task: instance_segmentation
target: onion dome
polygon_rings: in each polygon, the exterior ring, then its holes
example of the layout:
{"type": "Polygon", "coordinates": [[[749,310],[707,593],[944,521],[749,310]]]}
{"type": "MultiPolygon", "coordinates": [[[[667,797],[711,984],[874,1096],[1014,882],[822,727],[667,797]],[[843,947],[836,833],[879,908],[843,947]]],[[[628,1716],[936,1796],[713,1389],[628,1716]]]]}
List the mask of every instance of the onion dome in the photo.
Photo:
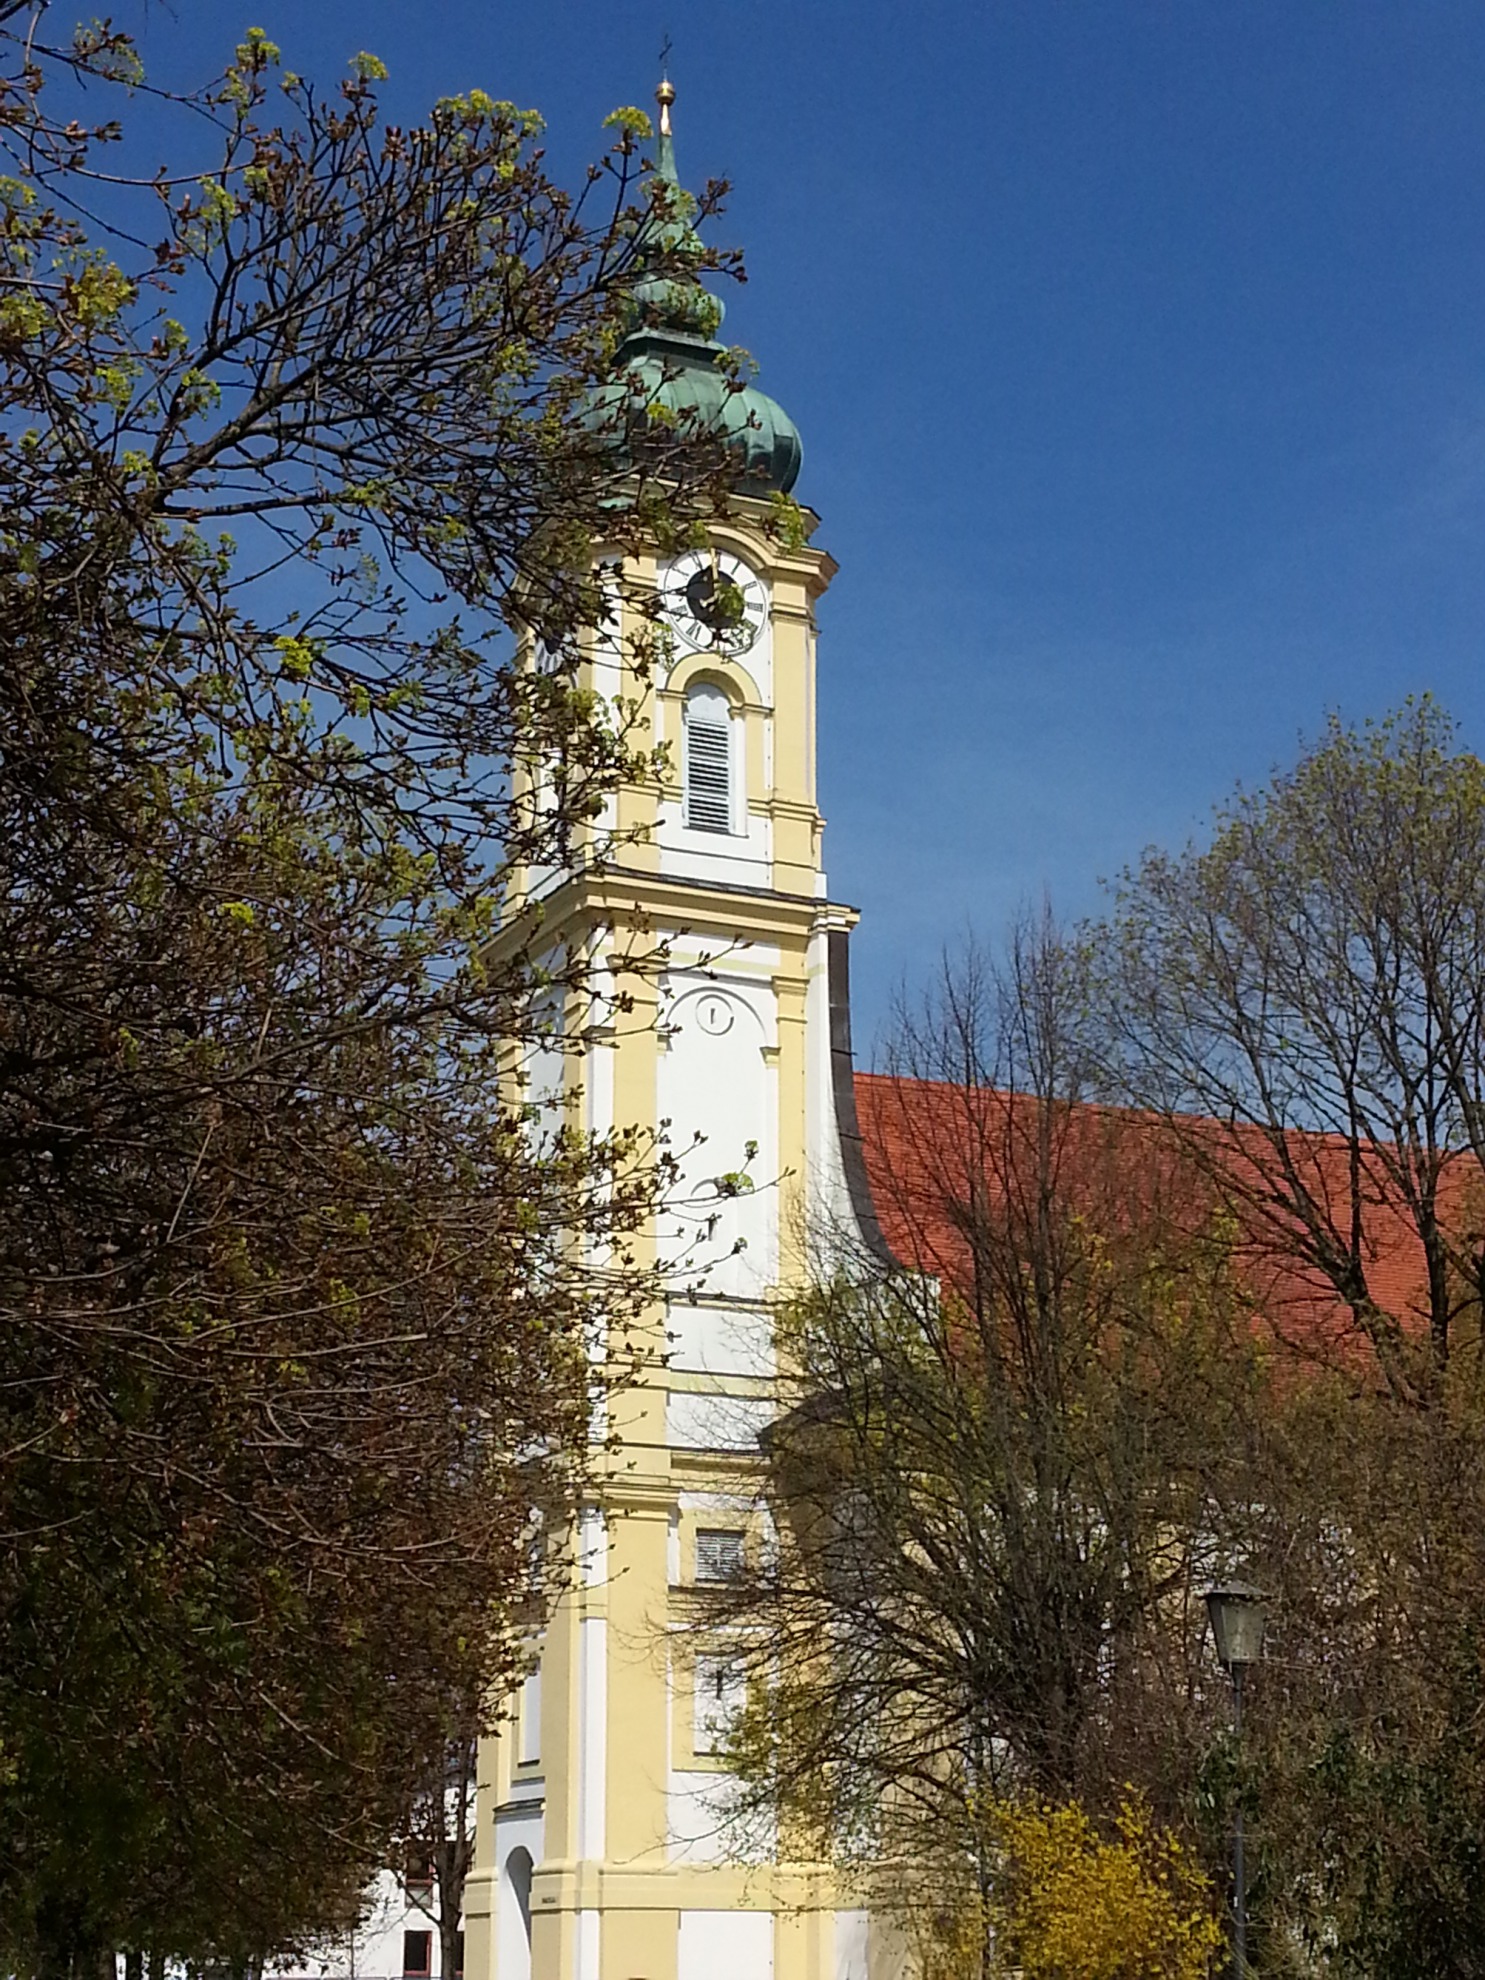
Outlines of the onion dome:
{"type": "Polygon", "coordinates": [[[722,303],[693,276],[664,271],[663,264],[701,251],[701,243],[687,216],[694,203],[680,186],[676,170],[670,108],[676,93],[667,79],[656,90],[660,110],[658,155],[652,179],[665,189],[658,212],[639,248],[639,273],[625,298],[630,326],[615,355],[615,385],[600,395],[594,421],[614,416],[613,392],[621,390],[628,403],[658,408],[702,432],[721,439],[738,462],[736,484],[742,493],[789,492],[798,476],[803,448],[797,428],[778,403],[751,383],[739,383],[727,362],[727,352],[715,336],[724,315],[722,303]]]}

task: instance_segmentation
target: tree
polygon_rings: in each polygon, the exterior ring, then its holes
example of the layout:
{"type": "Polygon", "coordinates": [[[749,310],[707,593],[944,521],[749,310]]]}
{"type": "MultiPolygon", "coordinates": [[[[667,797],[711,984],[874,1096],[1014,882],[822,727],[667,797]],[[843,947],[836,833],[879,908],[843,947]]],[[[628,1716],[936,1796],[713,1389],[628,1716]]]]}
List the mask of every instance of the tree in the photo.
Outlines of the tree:
{"type": "Polygon", "coordinates": [[[425,1912],[438,1936],[440,1955],[438,1971],[444,1980],[462,1972],[462,1940],[465,1886],[474,1861],[476,1804],[481,1716],[473,1699],[463,1698],[452,1701],[443,1748],[437,1753],[412,1802],[402,1839],[400,1885],[410,1905],[425,1912]]]}
{"type": "Polygon", "coordinates": [[[1212,843],[1173,857],[1152,853],[1125,882],[1115,916],[1073,944],[1022,932],[998,974],[969,958],[903,1030],[889,1076],[865,1084],[875,1195],[900,1263],[836,1256],[791,1320],[792,1406],[772,1435],[776,1555],[703,1623],[736,1632],[755,1679],[734,1743],[741,1813],[773,1811],[798,1840],[875,1870],[872,1896],[922,1918],[925,1864],[954,1869],[939,1949],[991,1968],[1015,1874],[988,1812],[1028,1794],[1108,1838],[1126,1781],[1219,1872],[1236,1802],[1249,1818],[1253,1955],[1261,1972],[1395,1980],[1476,1973],[1484,1925],[1478,1855],[1485,1772],[1477,1702],[1485,1652],[1485,1577],[1481,1573],[1479,1039],[1482,768],[1426,702],[1359,734],[1338,727],[1297,768],[1221,813],[1212,843]],[[1237,1570],[1272,1596],[1269,1652],[1253,1676],[1244,1738],[1230,1735],[1196,1596],[1208,1577],[1237,1570]]]}
{"type": "Polygon", "coordinates": [[[422,129],[382,126],[370,55],[329,98],[290,73],[256,30],[214,86],[184,98],[152,90],[124,33],[96,26],[57,46],[14,5],[3,10],[0,344],[0,1300],[0,1945],[15,1970],[89,1974],[112,1948],[240,1963],[344,1917],[448,1737],[446,1702],[497,1685],[549,1580],[587,1459],[592,1341],[622,1359],[624,1331],[651,1291],[625,1240],[647,1214],[665,1169],[632,1135],[594,1141],[522,1096],[521,1055],[565,1044],[594,990],[586,956],[552,952],[539,927],[492,947],[514,872],[605,857],[600,808],[618,782],[653,774],[625,719],[579,694],[563,655],[600,610],[592,550],[667,531],[726,491],[718,449],[601,386],[639,274],[695,262],[665,203],[632,203],[645,120],[629,111],[582,200],[545,176],[535,117],[478,92],[439,103],[422,129]],[[189,147],[183,165],[137,173],[134,125],[97,117],[98,94],[189,147]],[[518,618],[545,638],[550,665],[518,672],[509,633],[518,618]]]}
{"type": "Polygon", "coordinates": [[[1281,1631],[1248,1743],[1245,1786],[1269,1836],[1260,1880],[1274,1964],[1283,1938],[1333,1971],[1388,1977],[1473,1973],[1484,1928],[1475,1842],[1485,1807],[1485,1751],[1477,1725],[1485,1608],[1480,1562],[1480,1377],[1485,1060],[1485,770],[1438,706],[1425,699],[1358,730],[1335,721],[1296,766],[1219,810],[1210,840],[1174,855],[1151,853],[1124,879],[1110,923],[1091,932],[1110,1051],[1105,1089],[1161,1120],[1171,1159],[1197,1175],[1228,1216],[1260,1334],[1291,1370],[1265,1421],[1249,1541],[1281,1631]]]}
{"type": "Polygon", "coordinates": [[[1478,1396],[1454,1373],[1430,1410],[1401,1409],[1389,1393],[1328,1372],[1310,1373],[1277,1397],[1258,1452],[1264,1499],[1250,1514],[1255,1563],[1273,1597],[1274,1644],[1259,1671],[1242,1751],[1212,1752],[1206,1785],[1223,1800],[1242,1793],[1256,1843],[1256,1922],[1266,1969],[1402,1980],[1475,1972],[1485,1917],[1480,1891],[1478,1841],[1485,1800],[1485,1748],[1478,1721],[1485,1624],[1485,1581],[1480,1570],[1482,1424],[1478,1396]]]}
{"type": "MultiPolygon", "coordinates": [[[[840,1252],[787,1320],[788,1409],[770,1433],[770,1499],[780,1539],[753,1575],[718,1594],[700,1627],[729,1632],[752,1667],[752,1693],[733,1736],[740,1820],[758,1812],[780,1821],[790,1846],[866,1870],[874,1905],[921,1917],[923,1865],[937,1887],[979,1893],[949,1911],[992,1921],[1006,1896],[1006,1840],[985,1814],[1021,1800],[1079,1803],[1093,1822],[1115,1821],[1131,1780],[1149,1789],[1165,1821],[1191,1822],[1190,1783],[1214,1710],[1197,1593],[1222,1543],[1207,1514],[1214,1478],[1245,1445],[1245,1413],[1259,1379],[1219,1231],[1188,1237],[1189,1205],[1145,1123],[1092,1106],[1083,957],[1048,924],[1019,928],[998,971],[975,952],[945,968],[932,1001],[902,1018],[889,1074],[867,1085],[877,1203],[898,1258],[890,1264],[840,1252]]],[[[979,1949],[987,1973],[996,1951],[989,1935],[979,1949]]]]}
{"type": "Polygon", "coordinates": [[[1111,1080],[1118,1096],[1162,1116],[1185,1161],[1203,1171],[1239,1222],[1253,1275],[1265,1259],[1276,1269],[1267,1310],[1279,1326],[1286,1293],[1299,1311],[1289,1346],[1312,1356],[1323,1344],[1367,1353],[1399,1400],[1427,1406],[1455,1349],[1477,1350],[1485,1263],[1480,1176],[1485,1147],[1485,766],[1459,747],[1452,721],[1427,698],[1359,731],[1332,720],[1323,742],[1258,793],[1240,795],[1218,814],[1211,843],[1174,856],[1152,851],[1123,881],[1114,918],[1096,939],[1105,958],[1103,1000],[1118,1049],[1111,1080]],[[1339,1309],[1344,1339],[1315,1329],[1317,1293],[1339,1309]]]}

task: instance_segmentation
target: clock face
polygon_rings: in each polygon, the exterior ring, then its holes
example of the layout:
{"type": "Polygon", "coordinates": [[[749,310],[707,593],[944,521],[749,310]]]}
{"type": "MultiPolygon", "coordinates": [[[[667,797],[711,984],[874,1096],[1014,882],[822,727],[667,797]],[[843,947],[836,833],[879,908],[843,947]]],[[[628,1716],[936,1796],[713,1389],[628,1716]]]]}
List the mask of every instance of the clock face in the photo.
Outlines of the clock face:
{"type": "Polygon", "coordinates": [[[674,562],[663,585],[662,609],[680,639],[692,649],[738,655],[754,646],[767,617],[767,598],[762,582],[740,558],[730,552],[705,550],[686,553],[674,562]]]}

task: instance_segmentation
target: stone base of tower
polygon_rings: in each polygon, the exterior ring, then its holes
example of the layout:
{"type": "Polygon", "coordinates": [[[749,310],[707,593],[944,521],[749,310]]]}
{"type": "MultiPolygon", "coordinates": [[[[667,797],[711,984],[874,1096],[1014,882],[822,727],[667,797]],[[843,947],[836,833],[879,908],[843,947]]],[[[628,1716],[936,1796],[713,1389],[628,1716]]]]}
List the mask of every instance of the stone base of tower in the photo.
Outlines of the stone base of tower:
{"type": "Polygon", "coordinates": [[[492,1871],[472,1877],[466,1899],[466,1972],[491,1980],[899,1980],[905,1970],[903,1949],[893,1936],[872,1928],[866,1912],[829,1903],[819,1872],[791,1873],[787,1866],[702,1873],[684,1870],[643,1873],[608,1865],[583,1865],[578,1879],[593,1902],[574,1908],[540,1886],[560,1879],[539,1877],[528,1928],[517,1894],[492,1871]]]}

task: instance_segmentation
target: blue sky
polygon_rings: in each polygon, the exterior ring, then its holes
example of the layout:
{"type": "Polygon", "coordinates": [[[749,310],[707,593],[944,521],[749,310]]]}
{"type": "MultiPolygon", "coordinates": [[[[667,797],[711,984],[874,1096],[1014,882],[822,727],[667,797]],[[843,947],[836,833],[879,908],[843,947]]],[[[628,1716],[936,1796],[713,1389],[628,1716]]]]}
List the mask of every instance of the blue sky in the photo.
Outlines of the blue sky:
{"type": "Polygon", "coordinates": [[[1289,0],[887,5],[881,0],[544,0],[356,0],[184,0],[147,15],[145,56],[160,75],[211,68],[248,23],[264,26],[300,71],[331,79],[359,47],[389,63],[388,112],[410,122],[434,96],[478,85],[543,111],[554,168],[576,178],[614,104],[650,100],[661,36],[671,34],[682,177],[731,179],[730,209],[713,238],[745,249],[750,282],[728,297],[729,326],[805,436],[800,495],[822,514],[820,536],[842,565],[821,617],[821,786],[833,893],[864,911],[854,955],[858,1042],[869,1050],[895,984],[971,925],[990,936],[1045,889],[1065,916],[1097,910],[1101,882],[1148,844],[1183,842],[1237,781],[1259,782],[1335,709],[1358,720],[1429,688],[1485,748],[1485,10],[1433,0],[1289,0]]]}

